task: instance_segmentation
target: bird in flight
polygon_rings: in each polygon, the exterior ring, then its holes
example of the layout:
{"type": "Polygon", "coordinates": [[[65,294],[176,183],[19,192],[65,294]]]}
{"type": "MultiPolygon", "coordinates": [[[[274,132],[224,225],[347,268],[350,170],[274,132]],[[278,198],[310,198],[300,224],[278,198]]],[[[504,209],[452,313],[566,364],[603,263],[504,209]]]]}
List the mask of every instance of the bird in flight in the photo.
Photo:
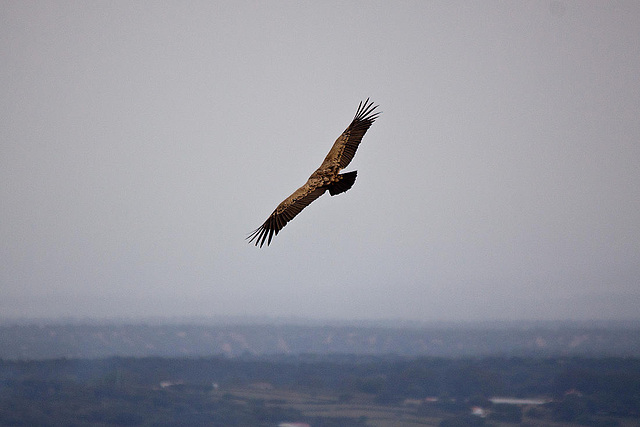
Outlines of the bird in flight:
{"type": "Polygon", "coordinates": [[[255,241],[255,245],[262,247],[266,240],[267,247],[271,242],[272,237],[277,234],[282,228],[312,202],[328,190],[331,196],[345,192],[351,188],[356,179],[357,171],[353,171],[340,174],[339,172],[351,162],[364,135],[380,113],[375,111],[377,107],[369,99],[360,103],[354,118],[347,128],[338,138],[320,166],[309,178],[306,183],[278,205],[264,223],[247,237],[250,243],[255,241]]]}

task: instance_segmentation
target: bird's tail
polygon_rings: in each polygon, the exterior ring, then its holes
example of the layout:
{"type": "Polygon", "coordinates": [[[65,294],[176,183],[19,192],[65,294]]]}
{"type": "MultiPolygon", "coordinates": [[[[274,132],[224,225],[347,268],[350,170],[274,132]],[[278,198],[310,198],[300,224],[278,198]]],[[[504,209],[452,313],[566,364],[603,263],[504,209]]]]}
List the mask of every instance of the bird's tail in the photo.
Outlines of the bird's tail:
{"type": "Polygon", "coordinates": [[[339,180],[331,184],[328,188],[330,195],[333,196],[345,192],[350,189],[353,185],[356,179],[357,171],[354,171],[338,175],[339,180]]]}

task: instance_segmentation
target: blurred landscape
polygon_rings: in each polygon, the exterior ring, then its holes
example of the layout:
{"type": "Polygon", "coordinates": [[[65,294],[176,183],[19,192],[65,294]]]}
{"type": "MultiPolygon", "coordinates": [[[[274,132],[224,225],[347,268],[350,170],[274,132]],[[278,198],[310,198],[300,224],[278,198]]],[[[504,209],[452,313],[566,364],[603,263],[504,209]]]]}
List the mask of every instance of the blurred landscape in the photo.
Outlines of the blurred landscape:
{"type": "Polygon", "coordinates": [[[531,322],[485,323],[333,322],[247,318],[128,321],[64,320],[4,320],[0,327],[0,426],[48,425],[101,426],[378,426],[603,426],[637,427],[640,423],[640,329],[637,322],[531,322]]]}
{"type": "Polygon", "coordinates": [[[248,355],[348,354],[450,357],[507,356],[607,356],[640,357],[640,321],[547,322],[416,323],[399,321],[359,322],[325,322],[305,320],[235,318],[231,319],[199,319],[131,321],[51,320],[6,320],[0,323],[0,359],[99,358],[115,356],[132,357],[160,356],[165,357],[196,357],[218,355],[233,357],[248,355]]]}

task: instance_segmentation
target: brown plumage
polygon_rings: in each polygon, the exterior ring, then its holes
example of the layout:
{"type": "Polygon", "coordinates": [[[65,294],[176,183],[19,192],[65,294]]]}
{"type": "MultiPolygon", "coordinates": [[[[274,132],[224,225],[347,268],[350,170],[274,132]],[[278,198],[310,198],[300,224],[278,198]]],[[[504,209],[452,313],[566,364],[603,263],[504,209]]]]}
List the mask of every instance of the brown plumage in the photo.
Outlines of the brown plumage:
{"type": "Polygon", "coordinates": [[[310,176],[306,183],[282,202],[278,206],[262,225],[251,233],[247,238],[251,242],[255,241],[255,245],[262,247],[265,242],[269,245],[273,236],[278,234],[281,229],[308,205],[327,191],[333,196],[349,190],[355,181],[357,172],[356,171],[340,174],[340,170],[346,167],[351,161],[364,135],[381,112],[373,112],[377,107],[367,99],[364,103],[360,102],[359,106],[354,118],[347,128],[335,142],[319,168],[310,176]]]}

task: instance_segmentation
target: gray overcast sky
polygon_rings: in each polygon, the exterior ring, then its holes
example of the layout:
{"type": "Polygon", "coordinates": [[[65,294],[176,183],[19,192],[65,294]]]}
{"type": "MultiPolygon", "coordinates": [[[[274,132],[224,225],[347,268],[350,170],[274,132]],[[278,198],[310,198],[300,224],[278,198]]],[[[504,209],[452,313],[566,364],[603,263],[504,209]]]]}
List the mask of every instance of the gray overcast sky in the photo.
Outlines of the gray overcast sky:
{"type": "Polygon", "coordinates": [[[448,320],[637,318],[640,298],[640,3],[636,1],[474,1],[226,2],[6,1],[0,1],[0,317],[51,316],[100,317],[258,315],[311,318],[448,320]],[[359,170],[358,181],[347,194],[320,198],[291,222],[266,249],[258,249],[243,240],[317,167],[366,96],[384,112],[368,132],[348,170],[359,170]]]}

